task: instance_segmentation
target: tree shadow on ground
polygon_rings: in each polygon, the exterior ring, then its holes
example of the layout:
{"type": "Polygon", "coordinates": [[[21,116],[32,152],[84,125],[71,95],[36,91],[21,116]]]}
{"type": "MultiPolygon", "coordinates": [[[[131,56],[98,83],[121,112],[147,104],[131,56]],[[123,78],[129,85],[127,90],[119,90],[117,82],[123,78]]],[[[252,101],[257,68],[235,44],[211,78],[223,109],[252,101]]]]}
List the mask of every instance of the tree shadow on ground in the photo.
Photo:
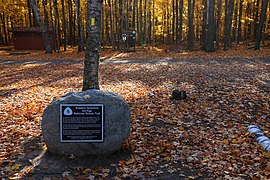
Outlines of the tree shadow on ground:
{"type": "Polygon", "coordinates": [[[262,81],[262,83],[269,84],[269,79],[259,77],[260,74],[266,74],[270,72],[267,69],[268,64],[270,64],[270,59],[268,58],[245,59],[237,58],[202,59],[198,58],[188,59],[172,59],[150,60],[112,60],[104,62],[104,70],[102,67],[101,75],[107,78],[102,78],[105,83],[115,83],[128,81],[135,82],[139,82],[143,85],[150,88],[154,88],[158,86],[167,85],[163,83],[170,82],[171,87],[167,86],[168,89],[176,88],[187,82],[198,89],[205,85],[214,83],[218,85],[222,85],[224,81],[234,84],[240,84],[240,83],[252,80],[258,81],[258,79],[262,81]],[[109,69],[108,71],[107,66],[113,67],[110,63],[122,64],[109,69]],[[253,63],[258,63],[258,67],[253,65],[253,63]],[[261,71],[257,71],[260,66],[261,71]]]}
{"type": "Polygon", "coordinates": [[[38,64],[38,66],[28,67],[23,64],[19,65],[15,65],[10,64],[5,66],[1,68],[0,78],[1,80],[0,85],[0,89],[2,86],[6,90],[0,90],[0,97],[7,97],[17,92],[27,90],[33,87],[42,86],[50,86],[54,83],[60,80],[68,78],[80,77],[82,75],[77,72],[82,72],[82,68],[81,65],[75,64],[38,64]]]}
{"type": "Polygon", "coordinates": [[[116,165],[121,161],[126,161],[131,158],[131,151],[128,149],[122,149],[112,154],[108,155],[92,155],[81,157],[72,157],[61,155],[56,155],[49,152],[44,145],[42,141],[42,137],[39,136],[32,139],[22,146],[26,152],[24,156],[19,158],[19,160],[15,163],[22,165],[19,172],[13,176],[22,177],[22,179],[30,179],[28,178],[37,179],[50,178],[57,177],[61,177],[64,172],[68,172],[73,175],[86,175],[99,168],[106,169],[111,169],[107,177],[112,177],[116,176],[116,165]],[[83,171],[91,171],[84,174],[83,171]]]}
{"type": "Polygon", "coordinates": [[[165,57],[167,58],[149,59],[102,59],[102,63],[105,64],[152,64],[165,63],[169,64],[182,63],[187,63],[202,64],[207,62],[216,63],[221,63],[219,64],[228,63],[242,63],[246,64],[255,63],[261,63],[270,64],[270,58],[266,57],[256,58],[204,58],[206,57],[198,58],[179,58],[165,57]]]}

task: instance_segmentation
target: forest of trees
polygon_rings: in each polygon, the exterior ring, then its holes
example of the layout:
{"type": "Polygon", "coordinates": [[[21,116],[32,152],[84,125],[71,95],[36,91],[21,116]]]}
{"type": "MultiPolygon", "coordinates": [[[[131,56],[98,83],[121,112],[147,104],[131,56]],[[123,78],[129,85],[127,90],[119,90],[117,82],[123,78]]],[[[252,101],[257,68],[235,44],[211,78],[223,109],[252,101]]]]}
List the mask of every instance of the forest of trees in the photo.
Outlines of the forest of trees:
{"type": "MultiPolygon", "coordinates": [[[[115,50],[121,48],[122,38],[122,34],[128,31],[136,30],[136,43],[138,46],[145,45],[154,46],[163,44],[172,45],[193,51],[192,50],[200,49],[211,52],[220,49],[226,50],[237,44],[255,45],[255,49],[259,49],[261,43],[270,38],[270,8],[268,0],[103,0],[101,30],[101,35],[102,45],[111,47],[115,50]]],[[[46,27],[54,27],[57,36],[59,36],[60,42],[63,46],[65,51],[69,46],[78,45],[78,51],[83,51],[86,38],[86,0],[0,0],[0,45],[12,45],[12,34],[10,30],[15,27],[31,27],[40,26],[41,22],[46,27]],[[41,21],[39,22],[33,7],[33,3],[36,4],[41,15],[41,21]]]]}

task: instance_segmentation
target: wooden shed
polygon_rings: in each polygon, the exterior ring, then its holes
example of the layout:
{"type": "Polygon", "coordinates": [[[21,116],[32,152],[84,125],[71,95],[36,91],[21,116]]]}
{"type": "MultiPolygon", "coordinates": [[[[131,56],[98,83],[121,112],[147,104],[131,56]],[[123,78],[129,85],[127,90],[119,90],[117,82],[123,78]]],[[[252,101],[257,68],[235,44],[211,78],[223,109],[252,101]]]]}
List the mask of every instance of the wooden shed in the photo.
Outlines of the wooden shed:
{"type": "MultiPolygon", "coordinates": [[[[45,47],[43,38],[41,28],[37,27],[16,27],[18,28],[14,28],[10,31],[13,33],[13,39],[14,49],[17,50],[45,50],[45,47]]],[[[50,27],[49,30],[48,28],[51,44],[53,50],[55,46],[55,36],[54,29],[50,27]]]]}

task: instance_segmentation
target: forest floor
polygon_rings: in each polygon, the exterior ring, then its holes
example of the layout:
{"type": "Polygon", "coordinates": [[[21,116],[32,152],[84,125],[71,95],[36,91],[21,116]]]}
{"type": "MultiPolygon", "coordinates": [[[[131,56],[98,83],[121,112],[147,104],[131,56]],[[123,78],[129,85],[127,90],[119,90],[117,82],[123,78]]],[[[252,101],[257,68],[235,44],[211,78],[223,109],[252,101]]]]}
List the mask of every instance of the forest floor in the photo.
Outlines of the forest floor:
{"type": "Polygon", "coordinates": [[[40,51],[30,51],[30,54],[20,55],[10,55],[10,51],[0,50],[0,178],[6,179],[146,179],[253,179],[265,179],[270,178],[270,153],[266,152],[247,131],[246,127],[252,124],[257,125],[262,129],[266,136],[270,137],[270,47],[264,47],[259,52],[243,47],[239,47],[231,50],[206,53],[201,51],[189,52],[169,52],[161,48],[141,49],[135,52],[126,53],[107,50],[101,52],[100,76],[100,88],[120,94],[128,103],[131,109],[132,131],[123,148],[115,154],[104,156],[91,156],[82,158],[74,157],[60,157],[48,153],[42,139],[41,130],[41,123],[43,110],[52,100],[69,92],[80,91],[82,87],[83,57],[84,53],[77,53],[75,48],[70,48],[68,52],[45,54],[40,51]],[[187,99],[179,101],[169,99],[174,88],[187,91],[187,99]]]}

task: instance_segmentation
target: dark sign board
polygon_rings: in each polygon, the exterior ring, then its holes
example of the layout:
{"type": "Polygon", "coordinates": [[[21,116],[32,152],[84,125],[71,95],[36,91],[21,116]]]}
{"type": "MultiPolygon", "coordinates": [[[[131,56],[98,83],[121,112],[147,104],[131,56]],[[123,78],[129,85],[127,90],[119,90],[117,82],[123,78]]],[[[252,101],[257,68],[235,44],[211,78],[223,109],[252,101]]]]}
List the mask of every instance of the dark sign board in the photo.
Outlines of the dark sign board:
{"type": "Polygon", "coordinates": [[[60,104],[60,141],[63,142],[103,142],[104,138],[104,113],[103,104],[60,104]]]}

